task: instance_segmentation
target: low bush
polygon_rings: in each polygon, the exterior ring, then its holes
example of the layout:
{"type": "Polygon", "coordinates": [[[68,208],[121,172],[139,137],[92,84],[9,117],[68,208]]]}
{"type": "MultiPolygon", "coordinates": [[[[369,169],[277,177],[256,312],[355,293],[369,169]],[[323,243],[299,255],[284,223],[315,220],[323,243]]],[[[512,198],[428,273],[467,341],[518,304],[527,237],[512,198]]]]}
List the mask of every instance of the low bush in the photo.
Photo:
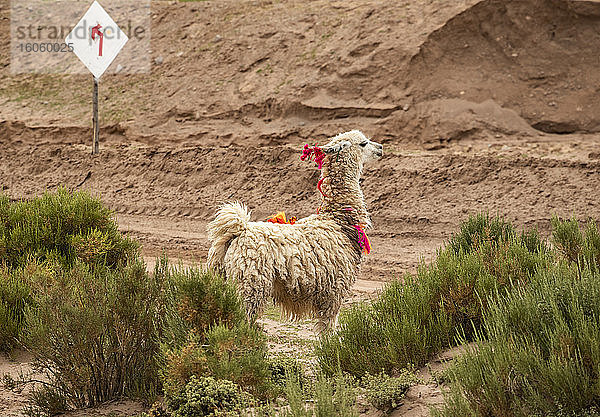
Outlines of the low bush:
{"type": "Polygon", "coordinates": [[[138,261],[116,270],[100,267],[93,267],[77,261],[71,270],[67,270],[57,267],[50,274],[32,276],[31,288],[36,295],[36,308],[27,308],[26,319],[28,324],[27,341],[29,348],[35,355],[36,367],[46,375],[55,394],[64,397],[69,407],[87,407],[120,397],[149,397],[158,391],[158,357],[160,350],[160,340],[166,308],[163,298],[165,286],[157,276],[147,275],[144,262],[138,261]]]}
{"type": "Polygon", "coordinates": [[[6,196],[0,196],[0,263],[10,268],[24,267],[32,258],[39,262],[49,259],[68,267],[78,258],[85,262],[101,263],[111,266],[124,263],[137,254],[138,244],[120,233],[111,211],[102,204],[100,200],[91,196],[85,192],[72,192],[62,188],[56,191],[28,201],[11,202],[6,196]]]}
{"type": "Polygon", "coordinates": [[[216,325],[222,325],[230,328],[240,325],[246,321],[245,313],[237,289],[233,283],[229,283],[219,274],[197,268],[169,267],[167,262],[167,267],[157,269],[158,273],[163,275],[167,281],[173,282],[174,287],[176,308],[180,318],[184,320],[187,328],[192,330],[197,336],[204,338],[210,328],[216,325]]]}
{"type": "Polygon", "coordinates": [[[395,376],[390,376],[382,372],[378,375],[374,375],[366,374],[362,381],[366,391],[366,397],[370,404],[380,410],[389,411],[401,405],[405,394],[409,387],[418,382],[418,380],[414,374],[405,369],[395,376]]]}
{"type": "Polygon", "coordinates": [[[460,225],[460,230],[457,234],[453,233],[448,242],[447,247],[456,254],[463,253],[468,253],[473,251],[484,243],[492,243],[496,245],[513,240],[517,237],[517,233],[511,223],[501,216],[491,216],[485,213],[480,213],[472,215],[460,225]]]}
{"type": "Polygon", "coordinates": [[[69,270],[75,262],[84,262],[91,266],[96,265],[112,268],[121,267],[136,256],[138,247],[137,243],[119,233],[111,211],[102,205],[100,201],[83,192],[70,192],[65,189],[60,189],[54,193],[47,193],[40,197],[27,201],[11,202],[7,196],[0,195],[0,351],[9,350],[18,344],[22,344],[21,337],[26,325],[24,321],[26,307],[32,307],[36,296],[29,287],[32,275],[41,272],[46,268],[69,270]]]}
{"type": "Polygon", "coordinates": [[[265,398],[271,394],[271,375],[269,367],[268,352],[266,341],[266,336],[262,330],[247,323],[231,328],[221,325],[211,328],[207,334],[206,350],[207,364],[211,374],[218,378],[231,380],[258,397],[265,398]]]}
{"type": "Polygon", "coordinates": [[[478,335],[476,347],[456,360],[456,364],[448,373],[452,388],[445,406],[440,413],[443,417],[460,416],[499,416],[594,415],[594,409],[600,402],[600,372],[600,275],[597,270],[570,265],[559,265],[548,271],[539,271],[529,286],[516,289],[509,294],[490,301],[483,332],[478,335]]]}
{"type": "Polygon", "coordinates": [[[167,389],[166,402],[169,408],[172,412],[172,417],[194,417],[231,415],[235,412],[239,412],[243,409],[249,407],[252,403],[252,396],[241,390],[239,386],[228,380],[218,380],[212,377],[200,377],[192,376],[182,389],[167,389]]]}
{"type": "Polygon", "coordinates": [[[262,399],[269,398],[272,394],[271,376],[267,354],[266,338],[261,330],[245,323],[231,328],[221,325],[215,326],[208,331],[204,338],[192,334],[189,341],[183,347],[170,350],[166,352],[166,363],[164,373],[165,388],[182,387],[189,381],[191,377],[210,376],[217,379],[230,380],[257,397],[262,399]]]}
{"type": "Polygon", "coordinates": [[[361,377],[366,373],[377,374],[381,371],[399,370],[411,364],[418,366],[423,365],[435,352],[454,343],[457,336],[462,335],[469,341],[481,327],[483,314],[487,308],[487,296],[493,293],[503,294],[516,284],[527,282],[538,268],[545,268],[552,260],[551,254],[535,232],[519,234],[505,220],[482,215],[472,217],[462,226],[459,234],[452,237],[447,246],[439,252],[435,261],[429,266],[420,266],[416,276],[407,275],[403,281],[397,280],[387,285],[378,299],[371,304],[361,304],[353,307],[341,314],[338,329],[321,337],[316,348],[316,353],[322,369],[330,375],[338,369],[361,377]]]}
{"type": "Polygon", "coordinates": [[[308,387],[308,379],[300,362],[295,358],[282,354],[276,354],[268,358],[270,377],[272,384],[282,392],[285,387],[286,381],[291,378],[298,383],[303,390],[308,387]]]}

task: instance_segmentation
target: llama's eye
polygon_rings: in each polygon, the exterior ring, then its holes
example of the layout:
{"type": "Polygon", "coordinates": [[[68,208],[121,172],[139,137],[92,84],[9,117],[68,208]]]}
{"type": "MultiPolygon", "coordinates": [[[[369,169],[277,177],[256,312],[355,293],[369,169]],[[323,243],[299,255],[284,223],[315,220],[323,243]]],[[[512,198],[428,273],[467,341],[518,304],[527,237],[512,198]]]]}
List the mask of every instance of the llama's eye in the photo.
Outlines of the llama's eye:
{"type": "Polygon", "coordinates": [[[363,142],[359,144],[361,147],[362,147],[366,146],[368,142],[363,142]]]}

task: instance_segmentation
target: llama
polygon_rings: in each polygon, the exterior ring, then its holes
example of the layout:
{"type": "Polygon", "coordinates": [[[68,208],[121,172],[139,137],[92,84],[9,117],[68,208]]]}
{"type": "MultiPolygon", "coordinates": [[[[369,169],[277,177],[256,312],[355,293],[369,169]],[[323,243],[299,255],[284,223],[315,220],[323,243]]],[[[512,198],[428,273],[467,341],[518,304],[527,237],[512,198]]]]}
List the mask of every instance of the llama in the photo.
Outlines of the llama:
{"type": "MultiPolygon", "coordinates": [[[[284,314],[293,319],[308,316],[317,317],[316,331],[320,332],[335,326],[339,310],[343,302],[350,294],[351,288],[358,276],[364,251],[371,250],[364,230],[372,226],[360,185],[360,180],[364,163],[381,158],[383,146],[366,138],[360,131],[354,130],[334,136],[326,146],[314,149],[316,160],[323,167],[318,187],[323,197],[318,213],[299,220],[292,224],[282,224],[250,221],[250,214],[245,205],[238,202],[225,204],[218,209],[216,217],[207,227],[208,238],[212,245],[209,251],[207,264],[210,269],[218,271],[238,283],[248,317],[252,321],[261,315],[267,300],[272,299],[282,307],[284,314]]],[[[309,156],[306,146],[303,159],[309,156]]]]}

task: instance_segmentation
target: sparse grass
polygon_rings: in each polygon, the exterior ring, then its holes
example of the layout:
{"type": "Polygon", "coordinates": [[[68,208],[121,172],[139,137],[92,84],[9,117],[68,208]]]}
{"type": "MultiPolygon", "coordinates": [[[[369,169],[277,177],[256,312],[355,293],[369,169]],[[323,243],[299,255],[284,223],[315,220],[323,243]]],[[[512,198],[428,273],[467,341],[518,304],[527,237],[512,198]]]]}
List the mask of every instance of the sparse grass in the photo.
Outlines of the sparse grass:
{"type": "Polygon", "coordinates": [[[297,355],[310,373],[315,374],[314,368],[316,363],[314,351],[314,341],[313,337],[307,337],[306,333],[311,331],[314,327],[316,321],[312,319],[308,319],[295,321],[291,321],[282,315],[280,308],[272,303],[269,303],[263,315],[263,320],[270,320],[277,323],[275,331],[268,332],[268,341],[270,349],[285,354],[290,354],[297,355]]]}
{"type": "Polygon", "coordinates": [[[279,322],[284,321],[280,308],[278,307],[273,303],[268,303],[267,307],[266,307],[262,317],[275,321],[279,322]]]}
{"type": "Polygon", "coordinates": [[[331,379],[322,374],[319,375],[314,383],[314,395],[307,394],[307,390],[301,385],[299,381],[291,375],[286,382],[285,395],[289,403],[289,408],[279,415],[287,417],[357,417],[358,414],[355,408],[357,393],[355,386],[355,381],[349,377],[337,372],[331,379]]]}
{"type": "Polygon", "coordinates": [[[10,88],[0,88],[0,95],[9,97],[11,101],[19,102],[26,101],[33,99],[40,101],[46,100],[52,102],[58,99],[59,93],[64,81],[64,75],[42,74],[37,74],[34,78],[27,80],[21,80],[21,82],[11,85],[10,88]]]}

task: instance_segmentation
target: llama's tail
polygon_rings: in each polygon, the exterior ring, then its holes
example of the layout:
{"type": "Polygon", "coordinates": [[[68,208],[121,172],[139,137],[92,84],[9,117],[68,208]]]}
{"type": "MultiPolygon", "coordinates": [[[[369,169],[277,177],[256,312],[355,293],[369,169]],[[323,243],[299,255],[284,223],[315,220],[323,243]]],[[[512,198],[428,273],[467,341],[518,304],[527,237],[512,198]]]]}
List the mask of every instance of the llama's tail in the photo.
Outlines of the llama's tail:
{"type": "Polygon", "coordinates": [[[250,213],[245,205],[239,202],[233,202],[221,206],[218,210],[215,219],[207,225],[207,233],[209,242],[211,242],[211,247],[208,254],[207,267],[212,270],[223,272],[223,263],[226,252],[232,239],[236,237],[245,230],[250,219],[250,213]]]}

